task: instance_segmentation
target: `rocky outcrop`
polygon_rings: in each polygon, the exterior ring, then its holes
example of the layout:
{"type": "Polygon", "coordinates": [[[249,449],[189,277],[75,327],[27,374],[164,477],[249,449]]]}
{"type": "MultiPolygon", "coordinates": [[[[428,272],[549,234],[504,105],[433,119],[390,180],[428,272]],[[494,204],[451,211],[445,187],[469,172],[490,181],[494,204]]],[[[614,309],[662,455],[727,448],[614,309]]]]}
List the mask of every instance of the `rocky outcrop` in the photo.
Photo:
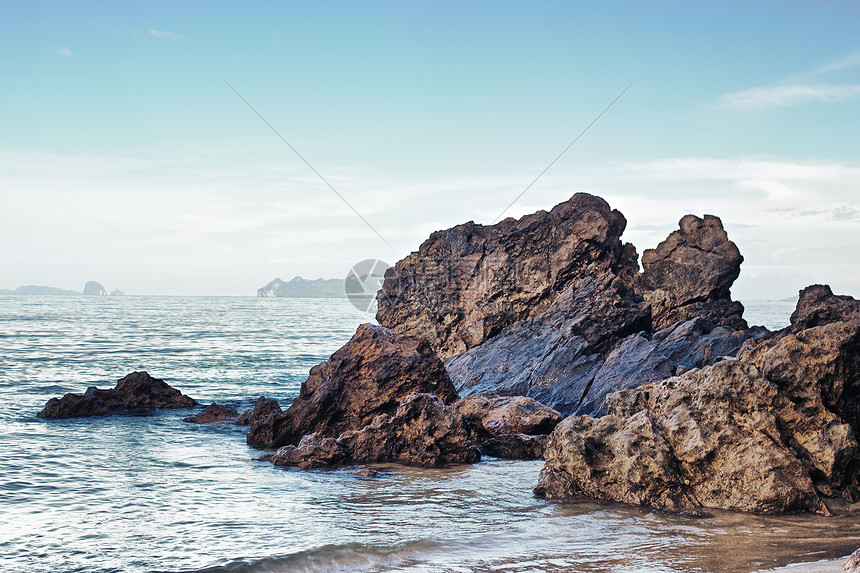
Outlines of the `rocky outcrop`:
{"type": "Polygon", "coordinates": [[[60,398],[53,398],[48,401],[45,407],[37,416],[44,418],[68,418],[104,415],[122,411],[136,411],[160,408],[187,408],[197,405],[196,401],[170,386],[160,379],[153,378],[145,371],[131,373],[119,380],[115,388],[110,389],[88,388],[83,395],[70,393],[60,398]]]}
{"type": "Polygon", "coordinates": [[[311,369],[308,379],[302,385],[299,395],[285,412],[266,417],[252,423],[247,438],[248,444],[260,447],[275,447],[285,445],[297,445],[304,435],[318,434],[320,438],[335,438],[348,431],[359,430],[370,424],[380,415],[394,416],[404,398],[414,392],[433,394],[449,405],[458,397],[441,361],[423,338],[398,334],[384,327],[365,324],[359,327],[352,339],[323,363],[311,369]]]}
{"type": "Polygon", "coordinates": [[[303,469],[336,465],[382,462],[393,462],[428,467],[477,462],[481,455],[472,442],[472,432],[466,419],[456,410],[432,394],[412,393],[400,401],[394,414],[378,414],[371,422],[360,429],[348,431],[335,438],[316,433],[303,437],[297,446],[284,446],[267,459],[278,465],[298,466],[303,469]]]}
{"type": "Polygon", "coordinates": [[[843,573],[860,573],[860,549],[858,549],[853,553],[852,553],[843,565],[843,573]]]}
{"type": "Polygon", "coordinates": [[[200,412],[192,416],[183,419],[184,422],[200,424],[208,424],[212,423],[227,424],[233,424],[240,413],[235,408],[222,406],[216,403],[212,403],[200,412]]]}
{"type": "Polygon", "coordinates": [[[729,289],[739,274],[743,258],[734,242],[729,240],[720,219],[712,215],[705,215],[703,219],[693,215],[686,215],[679,221],[679,230],[673,232],[654,249],[648,249],[643,252],[642,261],[643,272],[639,278],[646,299],[650,305],[655,329],[661,329],[683,320],[698,317],[706,318],[715,324],[728,326],[734,329],[744,329],[748,327],[742,317],[743,307],[740,303],[731,301],[729,289]]]}
{"type": "Polygon", "coordinates": [[[548,212],[540,211],[517,220],[510,218],[489,227],[471,222],[434,233],[415,251],[386,273],[384,284],[377,297],[379,323],[399,333],[426,337],[433,349],[444,359],[463,353],[493,338],[510,324],[538,316],[550,307],[558,294],[585,277],[604,275],[608,270],[625,277],[636,272],[636,250],[618,240],[627,224],[625,218],[600,198],[580,193],[548,212]]]}
{"type": "Polygon", "coordinates": [[[107,296],[107,292],[105,288],[99,283],[95,281],[90,281],[85,284],[83,294],[86,296],[107,296]]]}
{"type": "Polygon", "coordinates": [[[250,425],[254,423],[259,423],[262,419],[272,415],[277,415],[282,414],[282,410],[276,399],[268,399],[264,396],[260,396],[256,401],[253,407],[245,411],[235,420],[234,424],[239,425],[250,425]]]}
{"type": "Polygon", "coordinates": [[[564,420],[556,429],[546,450],[546,464],[534,493],[550,498],[562,499],[585,496],[653,506],[667,510],[697,513],[712,508],[768,513],[808,512],[828,513],[823,497],[838,496],[849,502],[860,500],[860,445],[857,441],[860,418],[860,324],[853,299],[829,296],[820,286],[802,291],[792,326],[775,338],[747,344],[738,359],[726,360],[660,382],[607,395],[608,413],[602,419],[575,415],[564,420]]]}

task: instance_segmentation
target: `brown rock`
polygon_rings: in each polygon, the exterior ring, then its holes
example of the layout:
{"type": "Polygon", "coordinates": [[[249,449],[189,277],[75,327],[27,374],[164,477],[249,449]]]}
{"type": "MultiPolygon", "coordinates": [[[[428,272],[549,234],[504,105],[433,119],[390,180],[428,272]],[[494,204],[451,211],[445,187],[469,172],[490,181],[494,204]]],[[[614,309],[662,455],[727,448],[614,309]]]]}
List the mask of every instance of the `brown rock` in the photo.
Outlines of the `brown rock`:
{"type": "Polygon", "coordinates": [[[841,321],[845,321],[854,318],[860,318],[860,302],[849,296],[834,296],[831,289],[828,285],[811,285],[800,291],[796,308],[790,319],[793,331],[796,331],[841,321]]]}
{"type": "Polygon", "coordinates": [[[441,361],[423,338],[397,334],[386,328],[365,324],[359,327],[352,339],[325,362],[311,369],[309,377],[302,385],[299,395],[284,413],[270,415],[252,423],[247,438],[248,445],[274,447],[288,444],[297,445],[304,435],[316,433],[321,437],[337,437],[350,430],[360,430],[372,422],[379,414],[394,415],[402,399],[415,391],[437,395],[444,403],[450,403],[457,399],[457,395],[441,361]]]}
{"type": "Polygon", "coordinates": [[[843,566],[843,573],[860,573],[860,549],[858,549],[853,553],[852,553],[846,561],[843,566]]]}
{"type": "Polygon", "coordinates": [[[538,435],[516,434],[502,434],[486,439],[480,443],[479,449],[483,454],[499,458],[528,460],[543,459],[545,448],[550,438],[549,434],[538,435]]]}
{"type": "Polygon", "coordinates": [[[377,297],[379,308],[377,319],[380,324],[403,334],[424,336],[442,359],[462,353],[490,339],[511,323],[535,317],[547,309],[559,293],[579,279],[613,270],[617,275],[631,276],[637,270],[635,250],[629,245],[623,247],[619,238],[627,224],[625,218],[600,198],[580,193],[548,212],[540,211],[517,220],[509,218],[489,227],[471,222],[434,233],[420,247],[390,270],[377,297]]]}
{"type": "Polygon", "coordinates": [[[200,412],[192,416],[184,418],[183,421],[191,423],[202,424],[216,423],[225,424],[233,423],[239,414],[235,408],[222,406],[216,403],[212,403],[200,412]]]}
{"type": "Polygon", "coordinates": [[[491,393],[471,394],[452,404],[472,425],[483,436],[498,436],[504,434],[519,434],[534,435],[549,434],[561,420],[561,415],[556,411],[530,398],[522,396],[502,396],[491,393]]]}
{"type": "Polygon", "coordinates": [[[254,422],[271,415],[282,413],[282,410],[276,399],[268,399],[261,395],[256,401],[252,408],[245,411],[235,420],[234,424],[239,425],[250,425],[254,422]]]}
{"type": "Polygon", "coordinates": [[[734,242],[729,240],[719,218],[711,215],[700,218],[693,215],[686,215],[679,221],[679,230],[673,232],[654,249],[648,249],[643,252],[642,261],[643,272],[640,278],[645,291],[645,298],[651,305],[654,328],[660,329],[679,321],[697,317],[707,318],[713,323],[739,329],[748,327],[741,317],[743,310],[742,304],[731,301],[729,289],[738,276],[743,258],[734,242]]]}
{"type": "Polygon", "coordinates": [[[765,513],[828,512],[816,489],[839,495],[850,503],[860,499],[860,445],[857,441],[860,406],[860,319],[836,311],[850,301],[835,297],[828,302],[826,297],[815,304],[834,307],[832,316],[850,316],[847,320],[811,327],[760,343],[746,350],[737,360],[726,360],[661,382],[609,395],[608,416],[597,420],[587,417],[570,417],[557,427],[546,450],[546,464],[535,493],[552,498],[567,498],[582,495],[690,512],[719,508],[765,513]]]}
{"type": "Polygon", "coordinates": [[[305,436],[297,446],[283,446],[269,460],[278,465],[297,466],[304,469],[337,465],[384,462],[391,462],[428,467],[477,462],[481,455],[472,443],[472,432],[466,419],[454,408],[445,404],[436,396],[429,394],[413,393],[402,399],[393,415],[381,414],[375,417],[372,422],[359,430],[347,431],[337,438],[326,437],[318,433],[305,436]]]}
{"type": "Polygon", "coordinates": [[[103,415],[123,411],[137,411],[158,408],[187,408],[197,405],[196,401],[170,386],[160,379],[153,378],[145,371],[131,373],[119,380],[115,388],[109,389],[88,388],[83,395],[70,393],[60,398],[52,398],[47,402],[45,407],[37,416],[44,418],[67,418],[103,415]]]}

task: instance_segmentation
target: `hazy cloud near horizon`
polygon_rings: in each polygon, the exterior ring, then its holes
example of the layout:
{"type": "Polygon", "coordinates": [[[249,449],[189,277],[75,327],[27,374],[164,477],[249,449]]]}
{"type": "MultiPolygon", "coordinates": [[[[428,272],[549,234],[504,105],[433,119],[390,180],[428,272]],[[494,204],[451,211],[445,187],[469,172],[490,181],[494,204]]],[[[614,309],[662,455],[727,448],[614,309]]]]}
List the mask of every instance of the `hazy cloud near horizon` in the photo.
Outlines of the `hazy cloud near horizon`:
{"type": "MultiPolygon", "coordinates": [[[[26,244],[0,246],[0,258],[15,263],[7,266],[2,289],[37,282],[74,289],[92,278],[133,293],[178,294],[251,294],[274,276],[341,277],[358,260],[379,257],[392,263],[414,249],[433,231],[471,220],[486,224],[519,192],[526,175],[398,183],[390,176],[326,166],[330,179],[397,250],[392,253],[333,193],[298,167],[267,161],[241,169],[216,160],[144,161],[132,158],[1,152],[0,157],[0,187],[18,190],[6,196],[0,224],[10,236],[27,237],[26,244]],[[36,223],[26,214],[39,211],[36,223]],[[238,185],[246,190],[239,196],[233,191],[238,185]]],[[[629,221],[623,239],[634,243],[640,253],[662,241],[685,213],[719,215],[746,259],[734,294],[746,298],[782,298],[811,282],[829,282],[840,291],[860,293],[860,268],[852,251],[860,233],[859,202],[844,190],[860,188],[860,168],[829,162],[791,162],[759,158],[724,159],[689,157],[588,167],[549,175],[511,210],[513,217],[551,207],[579,191],[601,195],[629,221]]]]}

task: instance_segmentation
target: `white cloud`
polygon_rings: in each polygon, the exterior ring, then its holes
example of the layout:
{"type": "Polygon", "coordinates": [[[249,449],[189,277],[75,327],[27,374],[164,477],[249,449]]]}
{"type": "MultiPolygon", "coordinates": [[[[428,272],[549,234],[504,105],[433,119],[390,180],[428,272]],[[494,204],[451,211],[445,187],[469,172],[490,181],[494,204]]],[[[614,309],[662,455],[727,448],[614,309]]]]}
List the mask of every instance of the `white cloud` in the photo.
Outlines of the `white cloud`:
{"type": "Polygon", "coordinates": [[[717,107],[729,109],[750,110],[787,107],[810,103],[832,103],[844,101],[860,97],[860,85],[843,85],[823,84],[807,85],[795,84],[773,86],[757,87],[722,95],[717,107]]]}
{"type": "Polygon", "coordinates": [[[754,87],[722,95],[714,107],[739,110],[753,110],[790,107],[798,105],[820,103],[835,103],[860,98],[860,84],[831,83],[824,83],[815,81],[821,76],[831,76],[837,72],[860,66],[860,52],[834,62],[825,64],[808,72],[786,78],[774,85],[754,87]]]}
{"type": "Polygon", "coordinates": [[[60,56],[67,58],[71,58],[74,54],[72,50],[67,47],[62,47],[57,49],[55,53],[60,56]]]}
{"type": "Polygon", "coordinates": [[[150,29],[149,34],[155,37],[160,38],[167,38],[173,40],[178,40],[183,38],[185,36],[181,33],[178,34],[160,30],[154,29],[150,29]]]}

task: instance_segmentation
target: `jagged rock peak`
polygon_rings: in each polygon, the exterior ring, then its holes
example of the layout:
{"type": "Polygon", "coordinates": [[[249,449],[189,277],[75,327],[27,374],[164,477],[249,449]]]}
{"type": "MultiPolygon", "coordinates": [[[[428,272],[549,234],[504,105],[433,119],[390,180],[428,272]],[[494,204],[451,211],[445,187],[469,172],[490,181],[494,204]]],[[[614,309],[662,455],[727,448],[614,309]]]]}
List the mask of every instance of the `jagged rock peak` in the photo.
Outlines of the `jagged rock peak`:
{"type": "Polygon", "coordinates": [[[654,249],[644,250],[642,257],[643,271],[640,276],[640,284],[652,309],[652,315],[656,329],[664,328],[680,320],[686,320],[697,316],[708,318],[716,324],[722,324],[736,328],[746,328],[746,324],[741,317],[743,310],[742,304],[730,301],[730,288],[739,275],[743,258],[736,244],[729,239],[720,219],[712,215],[705,215],[703,219],[693,215],[686,215],[679,221],[679,229],[673,232],[654,249]]]}
{"type": "Polygon", "coordinates": [[[548,308],[559,293],[579,279],[611,270],[620,276],[629,277],[637,272],[636,254],[632,245],[622,245],[620,238],[627,220],[600,197],[579,193],[548,211],[539,211],[516,220],[509,218],[489,227],[471,222],[433,233],[418,249],[389,270],[377,298],[379,305],[378,322],[400,333],[423,335],[442,359],[462,353],[490,339],[511,323],[536,316],[548,308]]]}

